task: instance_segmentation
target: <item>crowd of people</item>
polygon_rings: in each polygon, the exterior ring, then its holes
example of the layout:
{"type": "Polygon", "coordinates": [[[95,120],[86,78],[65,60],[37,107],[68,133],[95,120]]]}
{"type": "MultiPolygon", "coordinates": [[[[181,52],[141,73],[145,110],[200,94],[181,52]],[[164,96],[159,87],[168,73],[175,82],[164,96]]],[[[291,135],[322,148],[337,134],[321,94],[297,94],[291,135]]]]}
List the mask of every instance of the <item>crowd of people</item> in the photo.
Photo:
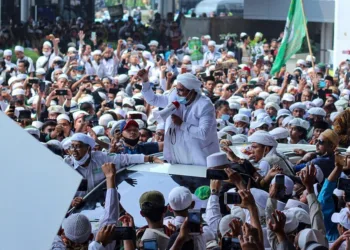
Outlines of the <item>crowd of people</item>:
{"type": "Polygon", "coordinates": [[[182,34],[172,16],[168,15],[168,21],[161,21],[167,36],[145,42],[135,37],[132,17],[126,26],[120,27],[117,45],[97,43],[84,28],[84,22],[75,30],[74,41],[66,41],[64,29],[48,35],[40,45],[40,56],[36,61],[24,54],[25,48],[17,44],[13,51],[4,46],[0,82],[0,110],[17,124],[83,176],[87,184],[86,191],[77,191],[70,207],[77,208],[84,204],[84,195],[105,180],[107,187],[102,218],[97,231],[93,229],[87,217],[81,214],[70,214],[64,221],[52,245],[52,249],[168,249],[224,249],[299,249],[303,250],[350,249],[350,196],[347,177],[350,162],[346,156],[336,152],[339,147],[349,153],[350,125],[349,96],[349,61],[342,62],[331,77],[329,67],[310,56],[298,62],[290,73],[283,67],[274,76],[270,73],[282,39],[264,40],[261,33],[257,31],[252,44],[248,34],[240,33],[241,42],[236,46],[231,38],[219,45],[208,35],[190,40],[201,40],[203,57],[194,59],[188,43],[182,43],[182,34]],[[136,237],[115,238],[116,227],[135,228],[133,217],[124,209],[116,188],[116,171],[130,165],[146,162],[194,165],[223,173],[225,181],[212,178],[209,186],[198,186],[194,193],[184,186],[178,186],[166,195],[161,189],[144,192],[141,197],[125,197],[139,202],[140,212],[148,224],[137,229],[136,237]],[[301,159],[295,164],[277,148],[279,143],[296,144],[295,154],[301,159]],[[247,144],[241,153],[247,158],[238,157],[229,146],[247,144]],[[200,218],[192,211],[197,201],[203,204],[200,218]],[[306,152],[304,145],[315,145],[315,152],[306,152]],[[162,158],[153,155],[163,151],[162,158]],[[236,198],[229,202],[229,195],[236,198]]]}

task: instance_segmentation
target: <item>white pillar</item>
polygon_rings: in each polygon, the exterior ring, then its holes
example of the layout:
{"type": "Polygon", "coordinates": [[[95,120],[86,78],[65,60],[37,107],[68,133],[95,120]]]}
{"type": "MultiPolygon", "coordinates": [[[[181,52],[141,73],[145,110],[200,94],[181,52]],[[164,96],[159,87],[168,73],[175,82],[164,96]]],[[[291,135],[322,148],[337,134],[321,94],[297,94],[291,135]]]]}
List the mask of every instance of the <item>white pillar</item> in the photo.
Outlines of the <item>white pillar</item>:
{"type": "Polygon", "coordinates": [[[160,13],[163,18],[166,18],[167,13],[170,12],[175,12],[175,0],[159,0],[158,8],[158,12],[160,13]]]}
{"type": "Polygon", "coordinates": [[[321,59],[317,60],[328,64],[329,63],[334,63],[329,61],[330,59],[329,50],[333,50],[333,43],[334,37],[333,33],[334,29],[334,24],[332,23],[322,23],[321,26],[321,30],[320,53],[320,58],[321,59]]]}
{"type": "Polygon", "coordinates": [[[29,17],[30,11],[29,13],[30,9],[30,0],[21,0],[21,22],[27,22],[29,17]]]}
{"type": "Polygon", "coordinates": [[[350,26],[348,25],[350,22],[350,16],[348,12],[350,8],[350,0],[335,0],[335,7],[334,30],[334,51],[333,62],[335,69],[339,64],[340,62],[350,58],[350,26]]]}

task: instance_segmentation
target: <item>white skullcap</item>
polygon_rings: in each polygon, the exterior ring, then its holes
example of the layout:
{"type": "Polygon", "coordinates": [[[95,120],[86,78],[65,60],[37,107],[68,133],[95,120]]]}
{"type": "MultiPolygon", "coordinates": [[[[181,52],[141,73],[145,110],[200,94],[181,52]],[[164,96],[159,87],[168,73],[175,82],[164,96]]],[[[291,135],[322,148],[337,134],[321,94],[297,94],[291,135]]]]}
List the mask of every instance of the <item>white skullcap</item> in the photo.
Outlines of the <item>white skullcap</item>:
{"type": "Polygon", "coordinates": [[[289,137],[289,133],[288,129],[280,127],[278,127],[268,132],[277,140],[280,139],[285,139],[289,137]]]}
{"type": "Polygon", "coordinates": [[[93,139],[89,136],[85,134],[81,133],[76,133],[71,137],[71,141],[78,141],[88,145],[92,148],[96,147],[95,146],[95,142],[94,139],[93,139]]]}
{"type": "Polygon", "coordinates": [[[33,127],[35,127],[40,130],[43,125],[43,123],[39,121],[33,121],[32,124],[33,127]]]}
{"type": "Polygon", "coordinates": [[[330,115],[330,119],[333,123],[335,119],[340,113],[341,112],[332,112],[330,115]]]}
{"type": "Polygon", "coordinates": [[[305,129],[308,130],[310,126],[309,122],[304,120],[300,118],[296,118],[292,119],[291,121],[289,121],[288,125],[300,127],[305,129]]]}
{"type": "Polygon", "coordinates": [[[253,110],[246,108],[242,108],[240,109],[238,114],[242,114],[248,116],[250,119],[252,111],[253,110]]]}
{"type": "Polygon", "coordinates": [[[192,203],[193,199],[192,200],[192,195],[190,191],[190,190],[185,187],[181,186],[180,186],[173,188],[169,194],[168,199],[170,207],[175,211],[181,211],[189,208],[192,203]]]}
{"type": "Polygon", "coordinates": [[[64,108],[62,106],[58,105],[53,105],[48,108],[48,113],[57,113],[64,114],[65,112],[64,108]]]}
{"type": "Polygon", "coordinates": [[[283,119],[282,124],[282,126],[285,127],[290,124],[288,123],[295,118],[294,117],[290,115],[291,116],[287,116],[283,119]]]}
{"type": "Polygon", "coordinates": [[[259,97],[264,98],[262,99],[266,100],[270,94],[267,92],[263,91],[259,93],[258,96],[259,97]]]}
{"type": "MultiPolygon", "coordinates": [[[[286,188],[285,192],[287,196],[288,195],[291,195],[293,192],[294,183],[288,176],[284,175],[283,174],[284,178],[284,184],[286,188]]],[[[272,179],[271,184],[274,184],[276,180],[276,176],[281,175],[279,174],[278,174],[272,179]]]]}
{"type": "Polygon", "coordinates": [[[309,54],[306,58],[307,63],[308,62],[312,62],[311,61],[315,62],[316,60],[315,56],[310,57],[312,56],[310,55],[309,54]]]}
{"type": "Polygon", "coordinates": [[[134,119],[134,120],[138,125],[139,129],[142,129],[146,127],[146,125],[144,121],[140,119],[134,119]]]}
{"type": "Polygon", "coordinates": [[[72,114],[74,121],[78,119],[78,117],[80,117],[82,115],[88,115],[88,113],[84,111],[80,110],[77,111],[72,114]]]}
{"type": "Polygon", "coordinates": [[[285,93],[282,98],[282,101],[295,102],[295,98],[292,94],[286,93],[285,93]]]}
{"type": "Polygon", "coordinates": [[[68,76],[65,74],[60,74],[57,79],[57,80],[63,78],[67,80],[68,80],[68,76]]]}
{"type": "Polygon", "coordinates": [[[243,32],[241,33],[240,34],[240,38],[245,37],[243,36],[247,36],[247,33],[243,32]]]}
{"type": "Polygon", "coordinates": [[[258,37],[262,38],[263,36],[264,35],[260,32],[256,32],[255,37],[258,37]]]}
{"type": "Polygon", "coordinates": [[[156,127],[156,130],[165,130],[165,123],[158,123],[156,127]]]}
{"type": "Polygon", "coordinates": [[[62,150],[63,148],[61,142],[57,140],[54,139],[50,140],[45,144],[53,146],[56,148],[58,148],[62,150]]]}
{"type": "Polygon", "coordinates": [[[3,55],[6,56],[12,56],[12,51],[8,49],[6,49],[5,51],[4,49],[3,55]]]}
{"type": "Polygon", "coordinates": [[[323,99],[319,98],[317,98],[313,100],[312,103],[317,107],[322,107],[324,103],[323,99]]]}
{"type": "MultiPolygon", "coordinates": [[[[288,210],[286,209],[300,208],[307,212],[308,213],[309,213],[309,209],[308,205],[303,203],[298,200],[293,199],[289,199],[286,204],[285,209],[288,210]]],[[[309,219],[310,221],[310,216],[309,219]]]]}
{"type": "Polygon", "coordinates": [[[186,73],[178,75],[176,79],[177,79],[178,83],[181,83],[186,89],[190,90],[194,90],[199,93],[201,88],[202,82],[198,80],[198,78],[194,75],[190,73],[186,73]]]}
{"type": "Polygon", "coordinates": [[[216,42],[212,40],[208,42],[208,46],[216,46],[216,42]]]}
{"type": "Polygon", "coordinates": [[[34,135],[38,137],[40,137],[40,133],[39,129],[33,126],[28,126],[23,129],[26,130],[29,134],[34,135]]]}
{"type": "Polygon", "coordinates": [[[247,115],[241,114],[236,114],[233,118],[234,122],[243,122],[247,124],[249,124],[250,120],[249,122],[249,117],[247,115]]]}
{"type": "Polygon", "coordinates": [[[133,98],[129,98],[127,97],[123,99],[122,105],[125,106],[123,105],[128,105],[132,107],[134,107],[136,103],[134,99],[133,98]]]}
{"type": "Polygon", "coordinates": [[[313,102],[309,101],[303,101],[305,102],[301,102],[306,106],[307,111],[308,110],[315,107],[315,104],[313,102]]]}
{"type": "Polygon", "coordinates": [[[105,127],[109,124],[107,123],[114,120],[112,115],[110,114],[106,114],[102,115],[99,119],[99,122],[97,123],[101,126],[105,126],[105,127]]]}
{"type": "Polygon", "coordinates": [[[286,217],[286,221],[284,226],[284,230],[286,234],[288,234],[296,230],[299,224],[297,218],[296,220],[295,214],[291,210],[290,213],[287,209],[287,211],[283,211],[286,217]]]}
{"type": "Polygon", "coordinates": [[[46,73],[45,69],[43,68],[38,68],[35,72],[35,73],[37,76],[40,75],[45,75],[46,73]]]}
{"type": "Polygon", "coordinates": [[[153,61],[152,55],[148,50],[147,52],[146,50],[142,52],[143,57],[148,60],[153,61]]]}
{"type": "Polygon", "coordinates": [[[291,115],[291,112],[289,110],[285,109],[280,109],[279,111],[278,109],[277,116],[276,120],[278,120],[279,117],[283,116],[287,116],[291,115]]]}
{"type": "Polygon", "coordinates": [[[45,46],[45,45],[51,48],[52,48],[52,46],[50,42],[46,41],[43,43],[43,46],[45,46]]]}
{"type": "Polygon", "coordinates": [[[220,130],[220,132],[233,132],[235,134],[241,134],[243,132],[242,129],[243,128],[238,128],[233,125],[228,125],[230,126],[227,126],[220,130]]]}
{"type": "Polygon", "coordinates": [[[24,52],[24,48],[21,46],[15,46],[15,50],[14,48],[15,51],[24,52]]]}
{"type": "Polygon", "coordinates": [[[280,108],[278,104],[273,102],[268,102],[267,104],[266,102],[265,109],[266,110],[268,108],[272,107],[277,111],[279,111],[280,108]]]}
{"type": "Polygon", "coordinates": [[[271,127],[272,121],[272,120],[266,113],[262,113],[258,115],[256,121],[252,122],[251,121],[250,128],[255,129],[259,128],[264,125],[269,125],[267,126],[271,127]]]}
{"type": "Polygon", "coordinates": [[[315,242],[316,242],[327,248],[328,248],[328,243],[324,235],[319,231],[315,229],[312,229],[308,228],[301,231],[300,230],[298,241],[298,245],[300,249],[308,249],[306,248],[310,243],[315,242]]]}
{"type": "Polygon", "coordinates": [[[235,57],[235,53],[231,51],[228,51],[227,54],[227,56],[235,57]]]}
{"type": "Polygon", "coordinates": [[[126,112],[122,109],[115,109],[114,111],[118,116],[118,114],[124,118],[126,117],[126,112]]]}
{"type": "Polygon", "coordinates": [[[211,36],[209,35],[204,35],[204,39],[210,40],[211,38],[211,36]]]}
{"type": "Polygon", "coordinates": [[[15,83],[13,82],[17,81],[17,77],[15,76],[13,76],[9,78],[8,83],[11,87],[12,83],[15,83]]]}
{"type": "Polygon", "coordinates": [[[348,213],[350,212],[348,208],[344,208],[338,213],[333,213],[331,220],[332,222],[337,224],[338,223],[342,226],[346,228],[346,229],[350,229],[350,219],[348,217],[348,213]]]}
{"type": "Polygon", "coordinates": [[[12,92],[12,96],[23,95],[25,95],[25,91],[22,89],[14,89],[12,92]]]}
{"type": "Polygon", "coordinates": [[[246,135],[242,134],[237,134],[233,136],[232,137],[232,143],[247,143],[248,141],[248,137],[246,135]]]}
{"type": "Polygon", "coordinates": [[[129,76],[125,74],[122,74],[117,77],[118,83],[118,84],[122,84],[126,83],[129,79],[129,76]]]}
{"type": "Polygon", "coordinates": [[[92,52],[92,56],[98,55],[102,55],[102,51],[100,50],[96,50],[92,52]]]}
{"type": "Polygon", "coordinates": [[[159,45],[158,41],[152,40],[151,40],[148,45],[149,46],[158,46],[159,45]]]}
{"type": "Polygon", "coordinates": [[[305,60],[301,59],[297,60],[297,65],[301,65],[305,66],[306,64],[305,60]]]}
{"type": "Polygon", "coordinates": [[[70,119],[68,115],[64,114],[59,114],[61,115],[57,116],[57,119],[56,119],[58,123],[60,120],[68,120],[66,121],[70,122],[70,119]]]}
{"type": "Polygon", "coordinates": [[[188,55],[186,55],[184,56],[182,61],[191,61],[191,57],[188,55]]]}
{"type": "Polygon", "coordinates": [[[71,137],[67,137],[65,138],[61,141],[61,145],[64,150],[68,150],[70,148],[71,144],[71,137]]]}
{"type": "Polygon", "coordinates": [[[226,153],[222,152],[219,152],[217,153],[212,154],[207,157],[207,168],[209,168],[213,167],[227,165],[231,163],[228,161],[226,153]]]}
{"type": "Polygon", "coordinates": [[[76,52],[77,51],[75,47],[69,47],[68,50],[68,52],[76,52]]]}
{"type": "Polygon", "coordinates": [[[78,100],[78,103],[79,105],[83,103],[87,103],[94,104],[94,100],[92,95],[86,94],[88,95],[86,95],[78,100]]]}
{"type": "Polygon", "coordinates": [[[306,105],[300,102],[295,102],[297,103],[292,104],[289,109],[290,109],[291,112],[293,112],[293,110],[297,108],[302,109],[306,111],[307,108],[306,105]]]}
{"type": "Polygon", "coordinates": [[[312,107],[314,108],[310,108],[308,111],[309,114],[313,115],[317,115],[325,117],[326,115],[326,111],[324,109],[317,107],[312,107]]]}
{"type": "Polygon", "coordinates": [[[18,79],[16,80],[22,81],[26,79],[27,79],[28,75],[26,74],[18,74],[16,78],[18,79]]]}
{"type": "Polygon", "coordinates": [[[105,130],[104,127],[99,125],[100,126],[95,126],[91,129],[96,133],[97,136],[103,136],[105,134],[105,130]]]}
{"type": "Polygon", "coordinates": [[[277,94],[270,94],[265,100],[266,103],[270,102],[274,102],[278,104],[280,104],[281,100],[280,101],[280,96],[277,94]]]}
{"type": "Polygon", "coordinates": [[[124,120],[120,120],[116,121],[116,123],[114,123],[110,131],[109,130],[110,136],[112,136],[113,137],[116,131],[121,131],[121,125],[126,121],[124,120]]]}
{"type": "Polygon", "coordinates": [[[272,135],[265,131],[260,130],[255,132],[250,136],[248,138],[248,142],[253,143],[257,143],[263,145],[275,147],[277,147],[277,142],[272,135]]]}
{"type": "Polygon", "coordinates": [[[77,213],[78,214],[73,214],[71,215],[63,221],[62,226],[65,236],[70,240],[75,243],[81,244],[87,242],[92,232],[91,224],[88,218],[84,215],[77,213]]]}
{"type": "Polygon", "coordinates": [[[14,84],[13,83],[12,90],[14,90],[19,88],[23,89],[24,85],[22,83],[18,82],[14,84]]]}
{"type": "Polygon", "coordinates": [[[239,103],[233,102],[229,102],[229,108],[232,110],[238,110],[242,107],[241,106],[239,103]]]}
{"type": "Polygon", "coordinates": [[[239,219],[239,218],[231,214],[230,214],[223,216],[219,223],[219,230],[222,237],[224,237],[227,233],[231,231],[230,224],[234,218],[239,219]]]}

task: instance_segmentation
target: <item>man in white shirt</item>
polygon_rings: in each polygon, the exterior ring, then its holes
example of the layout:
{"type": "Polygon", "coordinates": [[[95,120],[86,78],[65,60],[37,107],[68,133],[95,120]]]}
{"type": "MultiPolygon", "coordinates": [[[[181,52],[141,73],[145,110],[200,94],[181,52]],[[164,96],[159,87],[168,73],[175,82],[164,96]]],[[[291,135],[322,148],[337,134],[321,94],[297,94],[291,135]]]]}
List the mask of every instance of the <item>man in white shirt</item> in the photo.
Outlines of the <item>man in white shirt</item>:
{"type": "Polygon", "coordinates": [[[94,74],[95,74],[101,79],[105,77],[106,75],[106,70],[104,66],[101,62],[101,58],[102,52],[99,50],[95,50],[92,54],[93,58],[92,62],[92,66],[94,70],[94,74]]]}
{"type": "Polygon", "coordinates": [[[215,50],[216,43],[214,42],[216,41],[209,41],[208,44],[208,50],[205,54],[204,52],[203,65],[203,66],[207,67],[211,64],[216,62],[217,60],[221,58],[221,54],[215,50]]]}
{"type": "Polygon", "coordinates": [[[28,61],[29,65],[28,69],[28,73],[32,76],[33,76],[35,70],[33,60],[31,58],[24,55],[24,48],[21,46],[15,46],[15,53],[17,60],[17,67],[19,63],[22,60],[28,61]]]}
{"type": "Polygon", "coordinates": [[[53,40],[54,48],[52,48],[51,42],[47,41],[44,42],[42,52],[43,54],[44,55],[39,57],[36,63],[36,69],[43,68],[46,70],[47,70],[51,67],[55,57],[58,56],[59,52],[58,43],[61,41],[57,38],[56,38],[53,40]]]}

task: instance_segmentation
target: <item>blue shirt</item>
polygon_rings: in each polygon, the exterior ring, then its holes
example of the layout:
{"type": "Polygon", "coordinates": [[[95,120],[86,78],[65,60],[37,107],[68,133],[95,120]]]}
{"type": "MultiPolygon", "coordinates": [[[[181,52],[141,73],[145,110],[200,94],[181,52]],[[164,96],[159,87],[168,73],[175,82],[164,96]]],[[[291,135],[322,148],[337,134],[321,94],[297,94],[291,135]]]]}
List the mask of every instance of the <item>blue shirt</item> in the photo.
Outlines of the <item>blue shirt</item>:
{"type": "MultiPolygon", "coordinates": [[[[327,178],[330,174],[333,171],[335,162],[334,155],[326,155],[324,156],[319,156],[311,161],[321,169],[324,175],[324,178],[327,178]]],[[[295,172],[298,172],[305,167],[309,163],[303,163],[294,166],[295,172]]]]}
{"type": "Polygon", "coordinates": [[[329,179],[325,179],[323,186],[319,194],[318,199],[319,202],[321,206],[322,212],[324,216],[324,222],[326,230],[326,237],[330,242],[334,242],[339,236],[337,228],[337,224],[332,222],[331,219],[332,215],[335,211],[335,207],[334,202],[332,197],[334,190],[337,186],[337,182],[331,182],[327,180],[329,179]]]}
{"type": "Polygon", "coordinates": [[[158,142],[147,142],[143,143],[140,143],[135,146],[136,147],[131,148],[126,145],[123,145],[124,151],[121,153],[128,154],[142,154],[147,155],[154,154],[159,152],[159,147],[158,142]]]}

